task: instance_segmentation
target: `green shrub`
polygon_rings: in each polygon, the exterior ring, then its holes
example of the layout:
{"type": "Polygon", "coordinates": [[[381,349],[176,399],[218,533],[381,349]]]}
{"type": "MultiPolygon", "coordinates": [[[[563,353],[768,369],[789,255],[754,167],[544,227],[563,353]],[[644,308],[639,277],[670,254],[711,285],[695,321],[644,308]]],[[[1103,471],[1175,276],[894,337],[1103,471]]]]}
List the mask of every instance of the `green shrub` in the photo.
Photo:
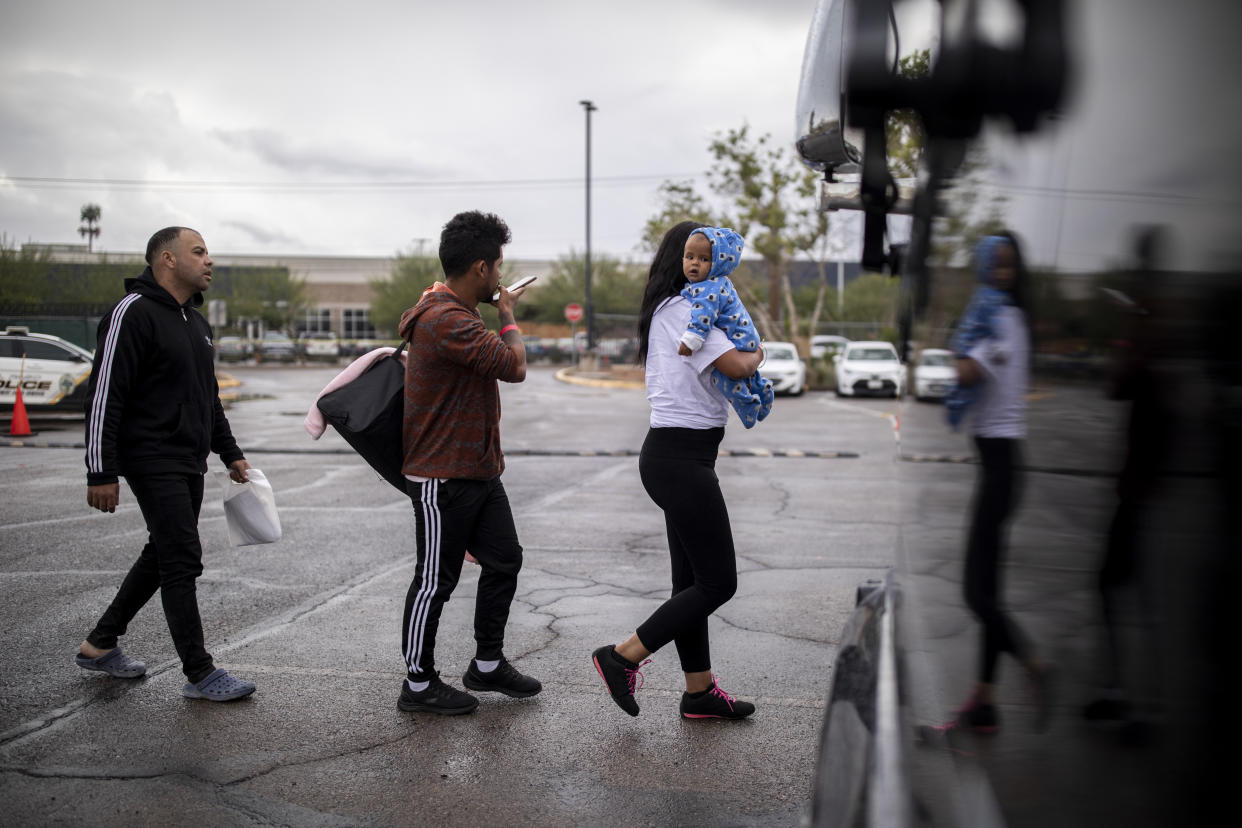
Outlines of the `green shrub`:
{"type": "Polygon", "coordinates": [[[835,369],[830,355],[820,358],[807,360],[807,387],[813,390],[827,390],[835,388],[836,384],[835,369]]]}

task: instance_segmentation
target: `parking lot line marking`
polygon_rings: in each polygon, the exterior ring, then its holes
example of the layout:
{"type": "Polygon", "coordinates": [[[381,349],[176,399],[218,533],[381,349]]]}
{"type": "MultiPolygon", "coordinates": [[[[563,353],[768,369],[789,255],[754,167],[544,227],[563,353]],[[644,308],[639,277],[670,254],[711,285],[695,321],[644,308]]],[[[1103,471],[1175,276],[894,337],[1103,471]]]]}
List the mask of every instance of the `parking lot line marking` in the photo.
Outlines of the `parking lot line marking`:
{"type": "MultiPolygon", "coordinates": [[[[758,449],[723,449],[719,451],[719,457],[794,458],[823,459],[853,459],[861,456],[855,452],[831,450],[758,449]]],[[[503,450],[505,457],[639,457],[641,452],[636,449],[525,449],[520,448],[503,450]]],[[[349,447],[333,448],[260,447],[247,447],[246,455],[268,454],[356,456],[356,452],[349,447]]],[[[63,449],[85,449],[85,443],[30,442],[26,441],[0,439],[0,447],[63,449]]],[[[865,411],[887,420],[891,415],[865,411]]]]}
{"type": "MultiPolygon", "coordinates": [[[[99,519],[105,514],[92,511],[77,515],[42,519],[20,523],[0,524],[0,530],[16,530],[33,527],[40,527],[54,524],[99,519]]],[[[116,515],[139,512],[137,505],[123,503],[116,508],[116,515]]]]}
{"type": "Polygon", "coordinates": [[[820,398],[819,402],[828,407],[857,414],[861,414],[880,419],[888,419],[892,416],[892,412],[878,410],[867,408],[833,399],[824,399],[820,398]]]}

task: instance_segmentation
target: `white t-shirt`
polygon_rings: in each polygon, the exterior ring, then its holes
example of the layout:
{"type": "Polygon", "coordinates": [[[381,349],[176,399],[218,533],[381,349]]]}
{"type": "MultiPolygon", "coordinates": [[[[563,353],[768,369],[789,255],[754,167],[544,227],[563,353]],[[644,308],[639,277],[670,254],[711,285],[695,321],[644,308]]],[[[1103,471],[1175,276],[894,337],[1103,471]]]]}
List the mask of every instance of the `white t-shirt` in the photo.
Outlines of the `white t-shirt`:
{"type": "Polygon", "coordinates": [[[1026,395],[1028,390],[1030,348],[1025,316],[1021,310],[1012,306],[1006,306],[999,310],[995,319],[995,335],[982,341],[969,351],[968,355],[980,365],[986,376],[980,387],[980,396],[974,405],[972,432],[979,437],[1021,439],[1026,437],[1026,395]]]}
{"type": "Polygon", "coordinates": [[[730,408],[724,396],[710,381],[714,361],[734,347],[727,337],[720,329],[713,327],[702,347],[689,357],[678,355],[679,340],[689,325],[691,305],[684,297],[676,296],[663,302],[654,313],[649,331],[646,370],[647,397],[651,406],[650,426],[655,427],[672,427],[707,429],[726,425],[730,408]]]}

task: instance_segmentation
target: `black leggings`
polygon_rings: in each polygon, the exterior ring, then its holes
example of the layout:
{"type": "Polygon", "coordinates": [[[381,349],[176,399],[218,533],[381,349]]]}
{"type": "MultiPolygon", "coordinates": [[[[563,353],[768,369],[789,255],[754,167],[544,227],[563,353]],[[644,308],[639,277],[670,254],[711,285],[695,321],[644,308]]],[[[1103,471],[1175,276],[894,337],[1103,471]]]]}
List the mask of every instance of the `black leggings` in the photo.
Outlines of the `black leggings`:
{"type": "Polygon", "coordinates": [[[993,684],[1000,653],[1009,652],[1022,661],[1028,656],[1029,646],[1020,629],[1007,617],[1000,604],[1000,570],[1005,523],[1016,507],[1020,492],[1020,481],[1017,469],[1020,461],[1020,443],[1017,439],[975,437],[975,442],[979,452],[980,472],[966,554],[964,586],[966,603],[983,625],[983,642],[979,678],[982,683],[993,684]]]}
{"type": "Polygon", "coordinates": [[[732,597],[737,587],[735,553],[727,510],[714,467],[724,429],[651,428],[641,450],[639,465],[641,480],[649,496],[664,512],[672,569],[672,596],[635,631],[646,649],[655,652],[673,640],[684,672],[707,672],[711,667],[707,617],[732,597]]]}

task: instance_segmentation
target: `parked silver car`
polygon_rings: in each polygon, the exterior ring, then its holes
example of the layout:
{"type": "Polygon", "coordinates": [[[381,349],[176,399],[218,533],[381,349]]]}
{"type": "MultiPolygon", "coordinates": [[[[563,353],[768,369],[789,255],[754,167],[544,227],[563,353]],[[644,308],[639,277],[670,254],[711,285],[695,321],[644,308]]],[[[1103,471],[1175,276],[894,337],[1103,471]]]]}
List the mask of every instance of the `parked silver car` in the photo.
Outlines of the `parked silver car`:
{"type": "Polygon", "coordinates": [[[222,336],[215,342],[216,359],[221,362],[241,362],[250,360],[253,356],[253,349],[251,343],[237,336],[222,336]]]}
{"type": "Polygon", "coordinates": [[[258,355],[261,362],[294,362],[298,359],[295,344],[286,334],[272,331],[268,331],[258,345],[258,355]]]}

